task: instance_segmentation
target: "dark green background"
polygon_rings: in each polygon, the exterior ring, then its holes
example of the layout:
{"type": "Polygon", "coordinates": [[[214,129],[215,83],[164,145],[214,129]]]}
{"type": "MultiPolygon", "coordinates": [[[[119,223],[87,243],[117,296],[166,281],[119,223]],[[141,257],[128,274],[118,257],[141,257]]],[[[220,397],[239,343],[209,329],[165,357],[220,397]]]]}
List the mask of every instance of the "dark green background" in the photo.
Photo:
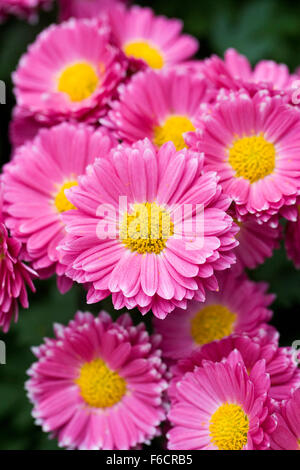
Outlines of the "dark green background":
{"type": "MultiPolygon", "coordinates": [[[[152,2],[142,1],[137,3],[152,6],[156,12],[183,19],[185,23],[185,30],[199,38],[201,43],[199,57],[203,58],[213,53],[222,54],[227,47],[234,47],[248,56],[252,63],[264,58],[287,63],[292,70],[300,64],[300,5],[294,1],[268,0],[249,1],[217,0],[212,1],[180,0],[157,0],[152,2]]],[[[80,287],[73,288],[65,297],[57,292],[54,280],[36,283],[38,293],[31,297],[30,310],[21,311],[19,323],[13,326],[7,335],[0,334],[0,338],[5,340],[7,348],[7,365],[0,365],[0,449],[56,449],[56,442],[52,441],[35,426],[30,413],[31,409],[24,390],[25,373],[34,358],[30,351],[31,346],[40,344],[44,336],[52,336],[52,322],[66,323],[74,314],[77,308],[86,309],[83,292],[80,287]]],[[[300,275],[286,258],[282,247],[266,264],[250,274],[255,280],[266,280],[270,283],[271,291],[277,293],[277,299],[274,305],[274,318],[272,323],[281,331],[281,345],[289,345],[296,339],[300,339],[300,275]]],[[[7,105],[0,105],[0,156],[2,164],[9,159],[9,146],[7,132],[10,115],[14,100],[11,89],[11,74],[29,43],[33,42],[38,32],[56,20],[56,10],[49,13],[43,13],[38,24],[33,26],[21,21],[12,19],[0,26],[0,78],[7,83],[7,105]]],[[[95,313],[103,307],[113,312],[110,299],[92,308],[95,313]]],[[[135,311],[134,316],[135,322],[142,317],[135,311]]]]}

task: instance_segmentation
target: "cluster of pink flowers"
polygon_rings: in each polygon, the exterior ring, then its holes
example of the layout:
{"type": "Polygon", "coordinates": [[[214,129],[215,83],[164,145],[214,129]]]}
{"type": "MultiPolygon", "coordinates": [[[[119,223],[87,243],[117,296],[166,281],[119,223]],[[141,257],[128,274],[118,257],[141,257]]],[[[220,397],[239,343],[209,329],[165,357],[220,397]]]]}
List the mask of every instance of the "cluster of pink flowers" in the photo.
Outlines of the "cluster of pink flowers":
{"type": "Polygon", "coordinates": [[[37,12],[39,8],[49,8],[54,0],[0,0],[0,22],[4,21],[7,17],[11,15],[15,15],[22,18],[27,18],[31,21],[36,21],[37,16],[37,12]]]}
{"type": "MultiPolygon", "coordinates": [[[[58,440],[59,445],[72,449],[135,449],[163,433],[169,450],[300,449],[300,374],[297,357],[293,348],[279,346],[279,333],[270,324],[274,295],[268,293],[268,284],[249,280],[245,270],[260,266],[286,238],[287,256],[300,266],[300,109],[293,99],[295,75],[290,74],[285,65],[263,60],[252,70],[247,58],[230,48],[223,59],[215,56],[202,61],[195,59],[198,40],[182,32],[182,21],[155,15],[152,10],[116,0],[61,0],[59,22],[42,31],[21,59],[13,76],[16,103],[10,128],[13,153],[1,176],[0,239],[0,325],[6,333],[12,320],[18,320],[18,303],[27,308],[26,284],[34,291],[32,280],[56,275],[58,288],[63,294],[76,283],[85,286],[87,304],[98,303],[110,295],[115,309],[139,309],[141,322],[135,326],[127,312],[115,321],[103,310],[97,317],[79,311],[67,326],[54,324],[55,337],[32,349],[37,359],[28,372],[27,389],[36,423],[58,440]],[[154,332],[149,335],[141,317],[152,315],[154,332]]],[[[16,5],[16,12],[46,2],[0,1],[0,16],[6,4],[16,5]]]]}

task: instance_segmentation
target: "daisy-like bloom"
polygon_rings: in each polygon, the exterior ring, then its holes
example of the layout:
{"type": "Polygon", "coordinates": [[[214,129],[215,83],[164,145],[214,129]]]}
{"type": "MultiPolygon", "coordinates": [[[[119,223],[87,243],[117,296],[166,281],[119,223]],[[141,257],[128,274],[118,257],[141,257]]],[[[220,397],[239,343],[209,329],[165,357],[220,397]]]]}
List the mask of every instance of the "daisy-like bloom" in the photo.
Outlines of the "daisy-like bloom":
{"type": "Polygon", "coordinates": [[[200,105],[210,100],[211,94],[204,79],[186,72],[177,72],[173,70],[158,72],[150,70],[136,74],[127,85],[119,87],[119,99],[111,103],[112,111],[101,122],[105,125],[115,130],[119,138],[127,142],[132,143],[140,139],[147,137],[158,147],[169,141],[173,142],[178,151],[187,146],[184,138],[186,133],[194,132],[202,124],[200,120],[202,114],[200,105]]]}
{"type": "Polygon", "coordinates": [[[106,13],[112,8],[122,3],[130,3],[126,0],[87,0],[59,0],[60,14],[60,20],[63,21],[67,20],[72,17],[77,18],[93,18],[100,14],[106,13]]]}
{"type": "Polygon", "coordinates": [[[227,357],[234,349],[238,350],[242,357],[248,373],[254,368],[256,363],[261,360],[265,360],[266,366],[266,372],[270,377],[271,385],[269,393],[270,397],[277,401],[287,400],[291,395],[292,390],[300,386],[300,371],[294,356],[294,350],[289,347],[279,347],[278,343],[279,339],[279,333],[271,328],[267,331],[261,331],[255,337],[250,338],[245,335],[232,335],[220,341],[215,341],[198,348],[187,358],[179,361],[173,368],[173,375],[172,384],[169,389],[171,397],[176,391],[176,383],[188,372],[192,372],[197,367],[201,366],[204,361],[208,360],[214,362],[218,362],[227,357]]]}
{"type": "Polygon", "coordinates": [[[189,372],[178,382],[176,396],[172,401],[169,418],[173,427],[168,433],[168,449],[173,450],[267,450],[270,446],[270,434],[274,431],[276,424],[268,394],[270,386],[270,379],[265,370],[264,360],[258,361],[249,374],[239,352],[235,350],[222,362],[214,363],[206,360],[201,367],[189,372]]]}
{"type": "Polygon", "coordinates": [[[129,59],[134,68],[140,68],[149,67],[153,69],[160,69],[179,64],[193,56],[199,48],[198,41],[193,37],[182,33],[183,23],[177,19],[169,19],[163,16],[156,16],[151,8],[142,8],[138,6],[134,6],[128,9],[121,5],[111,11],[109,15],[113,37],[115,42],[129,59]]]}
{"type": "Polygon", "coordinates": [[[79,283],[89,283],[88,303],[98,302],[112,293],[112,299],[116,309],[138,307],[143,315],[151,309],[156,316],[163,318],[177,306],[186,308],[187,300],[195,297],[202,302],[205,298],[205,289],[214,290],[218,287],[214,272],[229,268],[235,261],[233,250],[237,243],[234,236],[238,229],[226,211],[231,201],[223,195],[214,172],[202,175],[203,162],[202,156],[186,149],[177,153],[171,141],[158,150],[146,139],[131,145],[121,145],[111,151],[108,159],[97,160],[84,177],[79,178],[79,186],[66,191],[67,197],[77,210],[64,214],[67,235],[60,248],[63,262],[67,265],[66,274],[79,283]]]}
{"type": "Polygon", "coordinates": [[[297,208],[295,204],[300,191],[300,114],[298,110],[287,105],[279,96],[271,97],[267,91],[259,92],[252,97],[244,91],[224,96],[204,118],[204,124],[195,137],[197,142],[196,148],[200,151],[205,153],[205,171],[216,171],[219,176],[224,192],[234,200],[237,212],[241,218],[251,213],[259,222],[269,222],[271,226],[277,226],[279,213],[290,220],[297,220],[297,208]]]}
{"type": "Polygon", "coordinates": [[[37,13],[38,8],[48,8],[51,4],[53,0],[0,0],[0,21],[4,19],[9,15],[15,15],[22,18],[27,18],[32,21],[36,19],[37,13]]]}
{"type": "Polygon", "coordinates": [[[278,64],[271,60],[263,60],[257,63],[253,70],[249,61],[246,56],[239,54],[235,49],[231,48],[224,53],[224,61],[215,55],[210,58],[203,61],[202,71],[209,80],[217,87],[224,87],[233,90],[237,90],[241,88],[245,88],[252,92],[260,88],[268,88],[272,92],[289,91],[292,89],[293,84],[297,79],[297,75],[290,74],[288,67],[284,64],[278,64]]]}
{"type": "Polygon", "coordinates": [[[6,165],[4,172],[5,190],[5,209],[8,214],[7,223],[13,235],[25,244],[33,265],[42,278],[46,278],[56,272],[58,276],[58,284],[61,291],[66,291],[72,284],[71,280],[64,276],[65,267],[59,263],[57,248],[65,234],[62,213],[74,208],[65,195],[65,189],[77,185],[77,179],[79,175],[85,172],[86,166],[94,162],[95,158],[104,156],[116,143],[105,130],[100,129],[96,131],[91,127],[80,124],[76,125],[64,123],[49,129],[42,129],[35,139],[18,148],[12,161],[6,165]]]}
{"type": "Polygon", "coordinates": [[[219,284],[219,292],[208,292],[205,302],[190,301],[186,311],[178,308],[164,321],[155,319],[155,331],[163,336],[162,353],[167,358],[176,360],[188,357],[193,350],[201,346],[216,340],[220,340],[234,333],[239,334],[256,335],[259,330],[266,328],[266,323],[272,318],[272,311],[268,308],[276,296],[266,293],[268,285],[262,282],[256,283],[244,277],[237,277],[230,270],[218,276],[219,284]]]}
{"type": "Polygon", "coordinates": [[[262,264],[263,264],[266,259],[271,257],[275,249],[279,248],[282,235],[282,231],[281,224],[274,228],[267,224],[259,224],[256,220],[250,217],[240,222],[236,221],[240,229],[236,237],[239,243],[235,251],[237,258],[237,263],[234,268],[240,271],[243,271],[245,267],[248,268],[253,269],[262,264]]]}
{"type": "Polygon", "coordinates": [[[58,439],[59,445],[63,447],[92,450],[127,450],[152,439],[157,434],[157,428],[165,417],[163,393],[167,386],[164,376],[166,367],[160,359],[159,340],[157,336],[149,336],[143,323],[134,327],[128,314],[122,315],[115,323],[106,312],[101,312],[96,319],[91,313],[77,312],[75,319],[70,322],[68,326],[55,325],[55,339],[46,339],[44,344],[32,350],[38,359],[27,372],[31,377],[26,385],[30,399],[34,405],[33,416],[45,432],[49,432],[58,439]]]}
{"type": "Polygon", "coordinates": [[[10,236],[4,222],[2,210],[3,189],[2,178],[0,181],[0,326],[4,332],[8,332],[11,321],[18,322],[19,302],[24,309],[29,307],[26,285],[35,293],[35,289],[32,280],[37,277],[37,273],[23,262],[24,256],[21,244],[18,240],[10,236]]]}
{"type": "Polygon", "coordinates": [[[288,400],[281,404],[281,408],[276,414],[276,418],[278,422],[277,426],[271,437],[271,450],[300,450],[300,388],[299,388],[293,392],[293,396],[288,400]]]}
{"type": "Polygon", "coordinates": [[[54,123],[68,119],[89,121],[88,122],[96,121],[98,117],[104,113],[108,101],[114,93],[116,87],[124,75],[124,65],[118,50],[109,44],[109,30],[97,20],[72,20],[58,25],[52,25],[41,33],[22,58],[16,71],[13,75],[17,105],[22,107],[40,121],[54,123]]]}
{"type": "MultiPolygon", "coordinates": [[[[300,269],[300,218],[298,215],[297,221],[293,222],[288,222],[286,226],[285,239],[285,245],[288,258],[293,261],[294,264],[297,269],[300,269]]],[[[299,205],[298,208],[299,211],[299,205]]]]}

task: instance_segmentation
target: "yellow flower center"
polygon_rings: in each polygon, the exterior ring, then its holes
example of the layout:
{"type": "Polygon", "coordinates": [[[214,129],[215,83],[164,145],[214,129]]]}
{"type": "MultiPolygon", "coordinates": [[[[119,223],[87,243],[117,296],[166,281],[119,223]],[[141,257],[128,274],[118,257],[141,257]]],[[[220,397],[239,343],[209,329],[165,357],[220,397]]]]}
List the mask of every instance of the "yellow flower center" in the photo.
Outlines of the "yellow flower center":
{"type": "Polygon", "coordinates": [[[236,314],[232,313],[228,308],[220,304],[213,304],[215,305],[210,305],[203,308],[191,319],[191,335],[195,343],[201,345],[209,343],[215,340],[219,340],[230,335],[233,331],[234,323],[236,319],[236,314]]]}
{"type": "Polygon", "coordinates": [[[81,396],[89,406],[97,408],[105,408],[110,407],[118,403],[122,399],[125,394],[127,389],[125,380],[116,372],[110,370],[103,360],[99,359],[93,359],[95,360],[83,364],[81,368],[79,377],[74,381],[79,387],[81,396]]]}
{"type": "Polygon", "coordinates": [[[249,420],[243,409],[239,405],[226,403],[221,405],[212,416],[209,423],[209,427],[211,442],[218,447],[219,450],[242,450],[247,443],[247,436],[249,429],[249,420]]]}
{"type": "Polygon", "coordinates": [[[74,102],[78,102],[82,101],[91,96],[99,85],[99,78],[96,71],[93,66],[85,62],[81,62],[70,66],[66,67],[61,74],[58,81],[58,91],[63,92],[69,95],[70,100],[74,102]]]}
{"type": "Polygon", "coordinates": [[[60,189],[56,195],[55,200],[55,206],[57,210],[61,213],[72,209],[76,209],[76,208],[67,198],[64,192],[65,190],[77,185],[78,185],[77,181],[71,181],[63,184],[60,188],[60,189]]]}
{"type": "Polygon", "coordinates": [[[154,144],[159,147],[169,141],[173,142],[177,150],[177,151],[181,150],[186,147],[183,135],[186,131],[187,132],[195,131],[195,128],[191,121],[187,117],[183,116],[172,116],[167,118],[163,125],[159,126],[155,126],[154,131],[154,136],[153,140],[154,144]]]}
{"type": "Polygon", "coordinates": [[[124,217],[120,231],[120,238],[123,244],[132,251],[137,252],[141,254],[150,253],[158,254],[165,248],[168,238],[174,234],[174,226],[169,213],[155,203],[156,202],[150,203],[134,204],[132,213],[130,214],[126,213],[124,217]]]}
{"type": "Polygon", "coordinates": [[[141,59],[145,61],[150,68],[157,69],[161,69],[164,65],[164,60],[162,55],[159,50],[151,45],[146,41],[133,41],[128,43],[123,47],[124,52],[127,56],[136,58],[137,59],[141,59]]]}
{"type": "Polygon", "coordinates": [[[229,150],[229,163],[236,172],[235,177],[241,177],[248,180],[252,183],[264,178],[274,172],[276,153],[274,145],[266,140],[262,135],[259,136],[244,137],[235,140],[229,150]]]}

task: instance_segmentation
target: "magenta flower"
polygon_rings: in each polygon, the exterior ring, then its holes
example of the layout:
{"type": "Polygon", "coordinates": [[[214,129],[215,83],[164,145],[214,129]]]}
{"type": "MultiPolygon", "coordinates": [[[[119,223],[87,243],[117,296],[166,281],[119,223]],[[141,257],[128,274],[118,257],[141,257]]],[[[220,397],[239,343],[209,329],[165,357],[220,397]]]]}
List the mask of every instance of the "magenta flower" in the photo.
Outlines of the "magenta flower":
{"type": "Polygon", "coordinates": [[[66,264],[66,274],[79,283],[89,283],[88,303],[98,302],[111,294],[115,309],[138,307],[143,315],[151,309],[156,317],[163,318],[176,307],[186,308],[188,299],[205,300],[205,290],[214,290],[218,287],[215,272],[230,267],[235,260],[232,250],[237,244],[234,235],[237,231],[232,219],[225,211],[230,203],[230,199],[223,195],[214,173],[202,174],[203,161],[200,155],[184,149],[177,153],[172,143],[165,144],[158,150],[146,139],[130,146],[124,145],[113,149],[107,159],[98,159],[84,177],[79,178],[79,186],[66,192],[68,198],[77,209],[63,216],[68,234],[60,248],[62,262],[66,264]]]}
{"type": "Polygon", "coordinates": [[[285,245],[288,258],[293,261],[294,265],[298,270],[300,267],[300,220],[299,215],[295,222],[288,222],[286,226],[285,239],[285,245]]]}
{"type": "Polygon", "coordinates": [[[50,26],[41,33],[22,58],[16,71],[13,75],[17,104],[30,113],[36,120],[53,124],[67,119],[95,122],[106,110],[107,103],[112,96],[116,87],[124,75],[124,66],[118,50],[109,43],[109,29],[97,20],[76,20],[72,19],[67,22],[57,25],[50,26]]]}
{"type": "Polygon", "coordinates": [[[106,13],[112,8],[120,4],[125,3],[129,3],[128,0],[69,0],[59,0],[60,14],[60,20],[65,21],[72,17],[75,18],[93,18],[101,14],[106,13]]]}
{"type": "Polygon", "coordinates": [[[3,181],[1,175],[0,184],[0,327],[6,333],[9,329],[11,321],[17,322],[19,311],[19,303],[24,309],[29,307],[26,285],[31,291],[36,292],[32,280],[37,277],[37,273],[23,261],[27,256],[18,240],[10,236],[4,223],[3,206],[3,181]]]}
{"type": "Polygon", "coordinates": [[[279,347],[278,342],[279,338],[279,334],[270,327],[268,331],[264,330],[258,332],[257,336],[250,338],[245,335],[232,335],[227,338],[207,344],[193,351],[191,355],[185,359],[180,360],[172,369],[173,377],[172,384],[169,389],[170,396],[176,393],[176,385],[187,372],[193,372],[195,368],[201,366],[204,361],[220,362],[225,358],[234,350],[238,350],[242,357],[249,374],[259,360],[265,360],[266,370],[270,377],[271,384],[269,392],[269,396],[276,401],[286,400],[291,396],[292,390],[300,386],[300,371],[293,354],[294,350],[288,347],[279,347]]]}
{"type": "Polygon", "coordinates": [[[28,308],[29,304],[26,288],[26,284],[35,293],[35,289],[32,280],[37,276],[36,272],[23,262],[22,254],[21,243],[14,238],[9,236],[5,226],[1,221],[0,226],[0,326],[4,332],[8,332],[11,321],[17,322],[20,303],[23,308],[28,308]]]}
{"type": "Polygon", "coordinates": [[[65,276],[65,267],[60,263],[58,254],[57,247],[65,235],[64,225],[62,221],[62,213],[74,208],[65,195],[65,189],[77,185],[77,179],[80,174],[84,173],[87,165],[93,163],[96,157],[104,157],[117,142],[105,130],[100,129],[96,131],[91,127],[64,123],[46,130],[41,130],[35,139],[18,148],[12,161],[6,165],[4,171],[5,193],[5,207],[8,214],[7,224],[14,236],[24,243],[33,265],[42,278],[47,278],[55,272],[58,276],[58,286],[63,293],[72,285],[72,281],[65,276]]]}
{"type": "Polygon", "coordinates": [[[47,128],[51,127],[51,123],[44,123],[37,121],[31,113],[27,110],[17,106],[13,109],[12,118],[10,124],[9,131],[10,141],[14,151],[18,147],[33,139],[42,128],[47,128]]]}
{"type": "Polygon", "coordinates": [[[254,218],[250,217],[238,223],[240,229],[236,237],[239,242],[239,246],[234,250],[237,258],[237,263],[234,268],[239,272],[243,272],[244,268],[248,268],[253,269],[264,263],[265,259],[272,257],[274,250],[279,248],[282,235],[282,228],[280,224],[276,227],[272,227],[268,224],[259,224],[254,218]]]}
{"type": "Polygon", "coordinates": [[[102,119],[102,124],[114,129],[119,138],[130,143],[146,137],[159,147],[169,141],[173,142],[178,151],[187,146],[184,139],[186,133],[192,132],[201,126],[201,105],[209,101],[212,93],[207,86],[207,82],[195,74],[179,72],[175,70],[169,70],[164,73],[148,70],[137,74],[125,85],[119,87],[119,99],[111,103],[112,111],[109,112],[108,116],[102,119]]]}
{"type": "Polygon", "coordinates": [[[127,450],[152,439],[157,434],[159,424],[164,420],[165,414],[162,395],[167,385],[164,376],[166,369],[160,358],[159,337],[149,336],[143,323],[134,327],[129,315],[122,315],[115,323],[106,312],[101,312],[96,319],[91,313],[76,312],[75,319],[66,326],[55,324],[55,339],[46,339],[44,344],[32,350],[38,359],[28,371],[30,378],[26,385],[29,397],[34,405],[33,416],[44,431],[57,438],[60,446],[71,448],[94,450],[127,450]]]}
{"type": "Polygon", "coordinates": [[[235,49],[231,48],[224,53],[224,61],[214,54],[211,58],[203,60],[202,73],[218,88],[224,87],[233,90],[238,90],[241,88],[245,88],[251,92],[254,92],[259,89],[266,89],[275,94],[282,92],[289,92],[292,88],[293,82],[298,79],[297,75],[290,74],[288,68],[285,64],[278,64],[271,60],[262,60],[257,63],[253,70],[249,61],[246,56],[239,54],[235,49]]]}
{"type": "Polygon", "coordinates": [[[294,391],[294,392],[292,397],[281,405],[280,410],[276,414],[276,418],[278,422],[277,426],[271,437],[271,450],[300,450],[300,388],[294,391]]]}
{"type": "Polygon", "coordinates": [[[264,450],[270,448],[270,435],[276,427],[276,421],[273,415],[273,408],[268,397],[268,393],[270,386],[270,380],[265,368],[264,360],[258,361],[249,375],[240,353],[236,349],[224,361],[215,363],[208,361],[203,362],[202,367],[197,368],[192,372],[188,372],[177,384],[176,396],[172,400],[170,411],[168,416],[172,426],[168,434],[168,449],[173,450],[264,450]]]}
{"type": "Polygon", "coordinates": [[[42,7],[46,8],[50,6],[53,0],[0,0],[0,21],[4,19],[9,15],[15,15],[22,18],[27,18],[31,21],[36,20],[37,14],[37,10],[42,7]]]}
{"type": "Polygon", "coordinates": [[[218,276],[219,288],[218,292],[208,292],[205,301],[190,301],[186,311],[178,308],[168,317],[164,320],[155,319],[155,331],[163,336],[162,348],[163,354],[166,358],[177,360],[188,357],[192,351],[205,344],[225,338],[234,333],[239,334],[256,335],[259,330],[266,330],[266,323],[272,318],[272,311],[268,308],[276,296],[266,293],[268,287],[267,283],[256,283],[244,277],[237,277],[229,270],[218,276]]]}
{"type": "Polygon", "coordinates": [[[134,68],[142,68],[149,67],[155,69],[160,69],[179,64],[193,56],[196,52],[198,48],[198,41],[193,37],[186,34],[182,34],[183,23],[177,19],[169,19],[163,16],[156,16],[151,8],[142,8],[138,6],[134,6],[128,9],[121,5],[111,10],[109,16],[113,37],[116,44],[124,53],[129,59],[134,68]]]}

